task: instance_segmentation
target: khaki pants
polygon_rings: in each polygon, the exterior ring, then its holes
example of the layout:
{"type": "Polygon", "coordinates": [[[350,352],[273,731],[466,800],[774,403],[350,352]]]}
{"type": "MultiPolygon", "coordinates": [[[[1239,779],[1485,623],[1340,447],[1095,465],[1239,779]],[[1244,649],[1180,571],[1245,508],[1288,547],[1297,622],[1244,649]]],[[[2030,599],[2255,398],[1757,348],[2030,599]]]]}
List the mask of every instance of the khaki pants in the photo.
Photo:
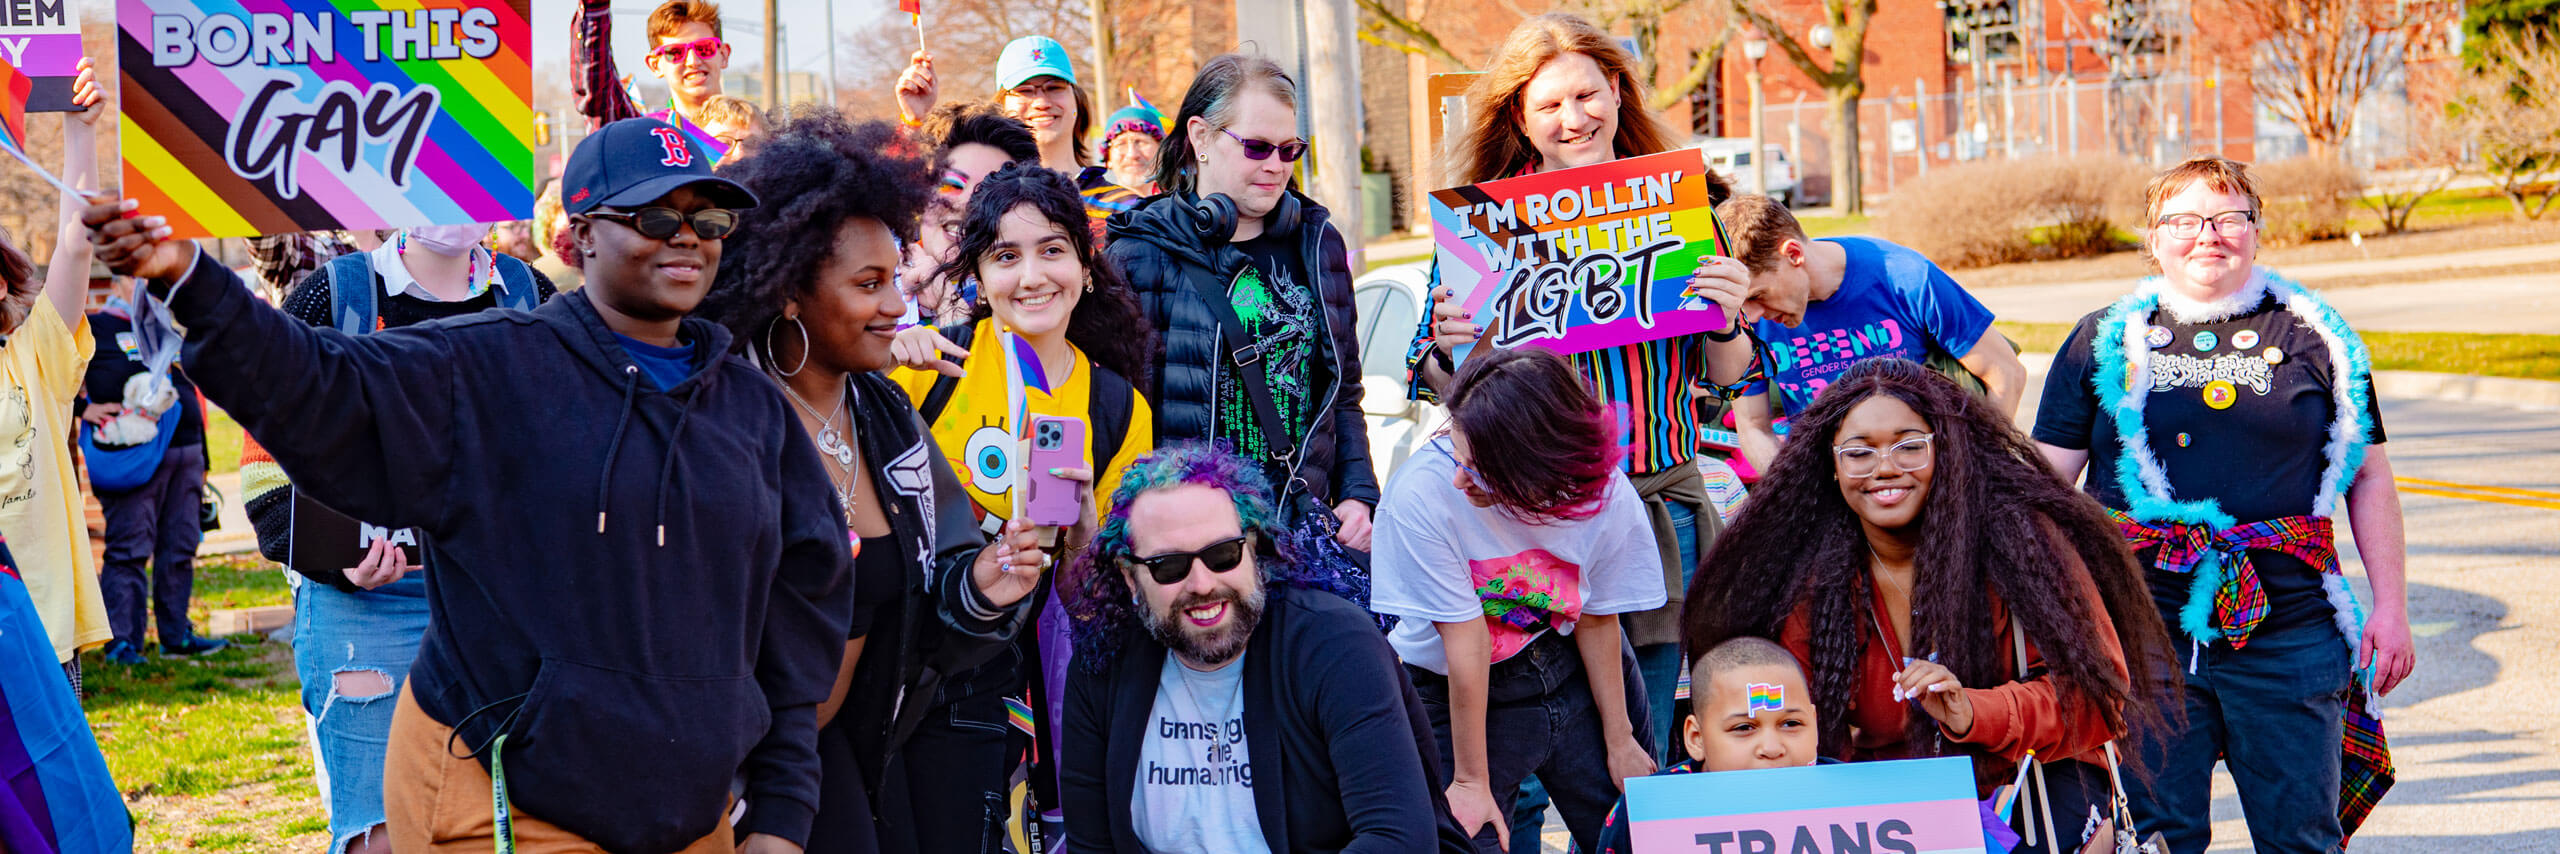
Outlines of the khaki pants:
{"type": "MultiPolygon", "coordinates": [[[[478,760],[450,755],[445,744],[452,730],[422,712],[405,685],[398,698],[385,763],[384,800],[392,849],[403,854],[430,852],[457,854],[487,854],[495,849],[491,778],[478,760]]],[[[602,848],[538,818],[514,810],[512,824],[518,850],[532,854],[603,854],[602,848]]],[[[734,850],[731,830],[725,826],[687,847],[681,854],[731,854],[734,850]]]]}

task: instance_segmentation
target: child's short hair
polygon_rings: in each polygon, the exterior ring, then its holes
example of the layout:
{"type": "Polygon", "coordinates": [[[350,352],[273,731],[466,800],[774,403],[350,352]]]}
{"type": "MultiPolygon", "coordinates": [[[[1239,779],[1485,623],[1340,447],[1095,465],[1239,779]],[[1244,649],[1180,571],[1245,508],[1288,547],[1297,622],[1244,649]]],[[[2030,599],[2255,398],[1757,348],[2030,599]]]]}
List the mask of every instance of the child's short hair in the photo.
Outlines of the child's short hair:
{"type": "Polygon", "coordinates": [[[745,100],[724,94],[714,96],[704,101],[699,115],[694,118],[700,124],[720,124],[743,128],[762,129],[765,125],[762,112],[753,104],[745,100]]]}
{"type": "Polygon", "coordinates": [[[647,34],[652,47],[656,47],[664,39],[671,38],[676,30],[689,23],[698,23],[708,26],[716,39],[723,34],[719,6],[708,0],[668,0],[653,11],[647,21],[647,34]]]}
{"type": "Polygon", "coordinates": [[[1691,672],[1692,698],[1704,698],[1718,674],[1742,667],[1765,666],[1783,666],[1796,672],[1800,679],[1804,676],[1802,665],[1793,653],[1774,641],[1756,636],[1738,636],[1720,643],[1697,658],[1691,672]]]}
{"type": "Polygon", "coordinates": [[[1731,197],[1716,207],[1715,216],[1730,244],[1724,248],[1724,254],[1742,261],[1752,274],[1765,274],[1776,268],[1780,259],[1779,247],[1787,240],[1805,241],[1809,239],[1798,221],[1783,203],[1762,194],[1744,194],[1731,197]]]}

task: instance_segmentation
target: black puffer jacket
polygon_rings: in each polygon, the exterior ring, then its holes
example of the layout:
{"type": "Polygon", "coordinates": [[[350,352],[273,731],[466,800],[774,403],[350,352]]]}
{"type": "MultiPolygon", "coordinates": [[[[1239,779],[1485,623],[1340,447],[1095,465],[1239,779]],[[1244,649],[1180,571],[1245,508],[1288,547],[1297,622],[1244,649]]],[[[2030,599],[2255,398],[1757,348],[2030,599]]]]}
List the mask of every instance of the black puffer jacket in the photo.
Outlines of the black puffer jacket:
{"type": "MultiPolygon", "coordinates": [[[[1220,292],[1250,260],[1230,243],[1205,248],[1188,203],[1177,193],[1151,197],[1136,208],[1109,218],[1107,255],[1129,279],[1158,334],[1160,346],[1151,367],[1158,442],[1209,438],[1213,433],[1219,372],[1228,364],[1218,345],[1218,314],[1200,298],[1186,276],[1214,276],[1220,292]]],[[[1351,499],[1374,506],[1381,492],[1370,460],[1361,403],[1363,392],[1347,245],[1322,206],[1300,194],[1300,259],[1317,280],[1328,347],[1321,348],[1310,387],[1333,387],[1308,433],[1297,441],[1301,451],[1295,473],[1326,507],[1351,499]]]]}

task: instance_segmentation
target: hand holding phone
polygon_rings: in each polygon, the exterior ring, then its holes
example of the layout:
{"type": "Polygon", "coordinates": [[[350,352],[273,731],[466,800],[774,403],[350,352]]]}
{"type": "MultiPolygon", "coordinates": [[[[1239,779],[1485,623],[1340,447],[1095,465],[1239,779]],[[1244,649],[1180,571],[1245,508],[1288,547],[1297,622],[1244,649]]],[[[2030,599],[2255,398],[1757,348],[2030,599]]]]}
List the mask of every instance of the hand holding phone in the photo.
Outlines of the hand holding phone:
{"type": "Polygon", "coordinates": [[[1051,474],[1054,469],[1085,469],[1085,424],[1080,418],[1034,415],[1021,441],[1022,447],[1016,458],[1024,460],[1018,483],[1016,517],[1044,527],[1072,527],[1083,518],[1083,507],[1092,486],[1088,483],[1051,474]]]}

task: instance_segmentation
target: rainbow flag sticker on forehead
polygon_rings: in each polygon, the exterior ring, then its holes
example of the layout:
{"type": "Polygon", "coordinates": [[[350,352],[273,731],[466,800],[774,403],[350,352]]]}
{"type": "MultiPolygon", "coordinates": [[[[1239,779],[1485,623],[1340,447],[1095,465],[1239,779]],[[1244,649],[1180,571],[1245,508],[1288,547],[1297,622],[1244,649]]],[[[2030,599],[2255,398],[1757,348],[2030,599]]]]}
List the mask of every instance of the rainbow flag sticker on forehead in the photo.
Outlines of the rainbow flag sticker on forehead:
{"type": "Polygon", "coordinates": [[[1749,683],[1746,713],[1753,714],[1763,711],[1782,711],[1784,706],[1784,694],[1782,686],[1768,683],[1749,683]]]}
{"type": "Polygon", "coordinates": [[[177,237],[223,237],[343,228],[360,229],[500,221],[529,217],[535,186],[528,1],[349,0],[117,0],[125,194],[169,221],[177,237]]]}

